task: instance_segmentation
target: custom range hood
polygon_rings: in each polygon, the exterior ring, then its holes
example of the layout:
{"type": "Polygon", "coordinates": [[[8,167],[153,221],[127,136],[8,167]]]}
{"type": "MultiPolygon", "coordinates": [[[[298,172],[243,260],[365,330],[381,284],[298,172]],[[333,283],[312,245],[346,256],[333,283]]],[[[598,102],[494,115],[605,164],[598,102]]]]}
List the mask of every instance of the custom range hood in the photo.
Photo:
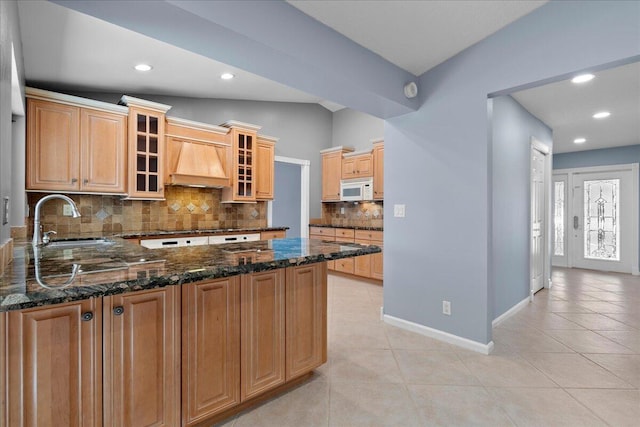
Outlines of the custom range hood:
{"type": "Polygon", "coordinates": [[[227,128],[190,121],[171,117],[167,117],[167,128],[165,133],[167,142],[167,169],[165,184],[170,185],[221,188],[230,186],[229,168],[231,149],[230,144],[226,142],[227,128]]]}

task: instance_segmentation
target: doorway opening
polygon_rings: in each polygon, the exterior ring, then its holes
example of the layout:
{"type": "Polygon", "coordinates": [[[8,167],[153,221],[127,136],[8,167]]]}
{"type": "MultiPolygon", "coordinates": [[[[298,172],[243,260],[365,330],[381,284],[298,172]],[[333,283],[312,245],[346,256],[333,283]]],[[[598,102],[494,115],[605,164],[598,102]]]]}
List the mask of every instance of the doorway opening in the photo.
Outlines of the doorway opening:
{"type": "Polygon", "coordinates": [[[307,160],[276,156],[274,167],[274,200],[267,202],[267,222],[269,227],[290,227],[287,231],[287,237],[308,237],[309,213],[309,173],[310,161],[307,160]]]}

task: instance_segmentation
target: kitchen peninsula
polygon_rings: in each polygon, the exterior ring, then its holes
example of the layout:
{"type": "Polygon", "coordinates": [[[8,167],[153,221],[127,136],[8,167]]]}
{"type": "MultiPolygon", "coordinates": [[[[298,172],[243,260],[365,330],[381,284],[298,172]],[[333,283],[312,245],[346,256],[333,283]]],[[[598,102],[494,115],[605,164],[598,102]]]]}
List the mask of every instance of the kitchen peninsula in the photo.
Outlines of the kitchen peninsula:
{"type": "Polygon", "coordinates": [[[2,424],[6,425],[205,426],[304,380],[326,360],[327,308],[326,261],[378,253],[379,247],[294,238],[230,244],[150,250],[120,238],[90,242],[70,242],[65,246],[35,248],[29,243],[15,246],[13,265],[0,280],[0,383],[2,424]],[[74,272],[76,279],[66,285],[74,272]]]}

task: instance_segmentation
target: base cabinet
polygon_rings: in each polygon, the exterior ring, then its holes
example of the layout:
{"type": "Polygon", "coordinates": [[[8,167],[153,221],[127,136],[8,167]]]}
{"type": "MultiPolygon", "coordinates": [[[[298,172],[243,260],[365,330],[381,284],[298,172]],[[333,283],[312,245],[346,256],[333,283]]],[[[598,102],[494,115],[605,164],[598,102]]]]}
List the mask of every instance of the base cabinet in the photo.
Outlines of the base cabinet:
{"type": "Polygon", "coordinates": [[[6,375],[7,395],[2,403],[7,406],[0,412],[0,424],[13,427],[102,426],[102,307],[95,298],[78,302],[10,312],[0,314],[3,318],[2,338],[6,352],[2,375],[6,375]]]}
{"type": "Polygon", "coordinates": [[[103,298],[104,324],[104,426],[124,427],[151,426],[163,426],[170,427],[180,425],[180,323],[179,288],[171,286],[165,288],[113,296],[103,298]]]}
{"type": "Polygon", "coordinates": [[[241,276],[241,401],[245,401],[285,382],[285,271],[281,269],[269,271],[249,274],[241,276]]]}
{"type": "Polygon", "coordinates": [[[240,280],[238,275],[234,277],[182,285],[182,426],[193,426],[240,403],[240,280]]]}
{"type": "Polygon", "coordinates": [[[327,268],[326,263],[313,264],[287,268],[286,282],[286,381],[290,380],[311,371],[327,361],[327,268]]]}

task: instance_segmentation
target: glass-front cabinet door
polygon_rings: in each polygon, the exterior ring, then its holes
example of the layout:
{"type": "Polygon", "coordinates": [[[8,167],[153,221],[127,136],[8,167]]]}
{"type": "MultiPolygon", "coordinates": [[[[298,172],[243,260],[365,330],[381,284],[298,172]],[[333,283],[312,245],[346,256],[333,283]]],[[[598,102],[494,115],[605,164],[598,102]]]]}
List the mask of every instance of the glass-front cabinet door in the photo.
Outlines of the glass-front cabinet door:
{"type": "Polygon", "coordinates": [[[223,126],[231,128],[229,135],[229,141],[232,148],[232,171],[231,176],[232,184],[230,188],[223,188],[222,197],[223,202],[256,202],[257,158],[257,131],[261,127],[253,125],[234,121],[230,121],[223,124],[223,126]]]}
{"type": "Polygon", "coordinates": [[[136,103],[137,98],[123,97],[122,102],[129,106],[129,155],[128,198],[137,199],[164,199],[164,187],[163,183],[164,175],[164,153],[165,113],[170,107],[159,103],[156,110],[156,104],[141,100],[141,103],[136,103]]]}

